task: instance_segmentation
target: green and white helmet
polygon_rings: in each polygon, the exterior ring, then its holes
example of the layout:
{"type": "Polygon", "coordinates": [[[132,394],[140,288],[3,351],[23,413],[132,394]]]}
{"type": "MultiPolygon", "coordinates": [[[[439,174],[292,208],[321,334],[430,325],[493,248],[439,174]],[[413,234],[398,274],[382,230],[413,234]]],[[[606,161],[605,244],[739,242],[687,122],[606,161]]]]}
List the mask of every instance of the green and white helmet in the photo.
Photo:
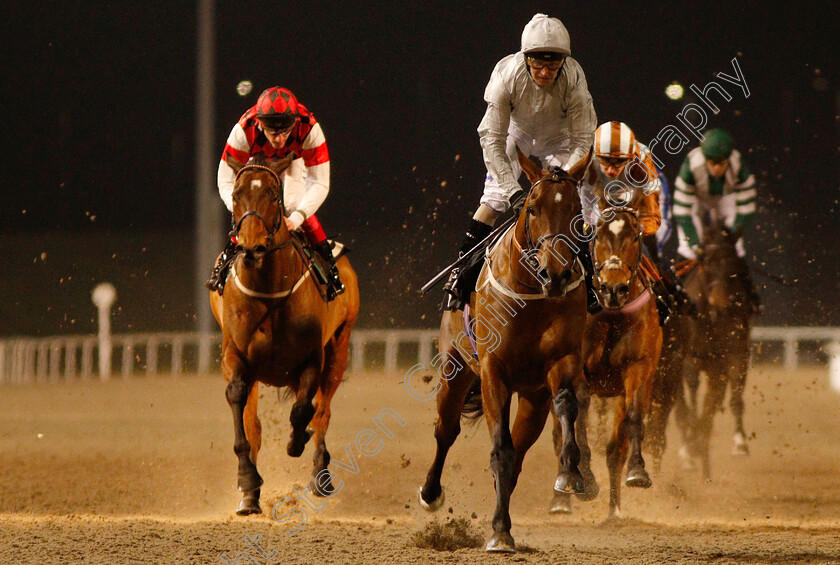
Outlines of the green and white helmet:
{"type": "Polygon", "coordinates": [[[542,14],[536,14],[524,28],[521,40],[521,51],[528,55],[547,60],[560,59],[571,54],[570,49],[570,39],[568,31],[559,19],[542,14]]]}
{"type": "Polygon", "coordinates": [[[706,159],[715,160],[726,159],[731,155],[734,149],[734,141],[729,133],[720,129],[713,129],[705,132],[705,139],[701,142],[701,149],[702,153],[706,159]]]}

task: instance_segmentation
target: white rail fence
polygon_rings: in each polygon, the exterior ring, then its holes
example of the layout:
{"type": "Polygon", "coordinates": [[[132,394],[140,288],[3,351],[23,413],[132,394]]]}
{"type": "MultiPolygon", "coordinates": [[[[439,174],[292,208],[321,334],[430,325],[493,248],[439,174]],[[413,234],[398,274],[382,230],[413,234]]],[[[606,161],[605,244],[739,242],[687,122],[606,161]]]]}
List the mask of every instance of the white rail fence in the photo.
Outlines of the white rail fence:
{"type": "MultiPolygon", "coordinates": [[[[172,332],[168,333],[116,334],[110,337],[111,356],[114,360],[111,374],[100,371],[99,362],[100,340],[95,336],[62,336],[38,338],[15,338],[0,340],[0,384],[21,384],[95,378],[106,380],[112,376],[130,377],[144,375],[199,373],[217,370],[221,338],[220,334],[202,334],[191,332],[172,332]]],[[[393,371],[419,363],[429,364],[434,355],[438,330],[355,330],[351,340],[350,370],[356,372],[372,368],[393,371]]],[[[840,352],[840,327],[755,327],[751,333],[755,344],[780,343],[784,367],[795,368],[800,364],[800,343],[814,342],[827,352],[840,352]]]]}

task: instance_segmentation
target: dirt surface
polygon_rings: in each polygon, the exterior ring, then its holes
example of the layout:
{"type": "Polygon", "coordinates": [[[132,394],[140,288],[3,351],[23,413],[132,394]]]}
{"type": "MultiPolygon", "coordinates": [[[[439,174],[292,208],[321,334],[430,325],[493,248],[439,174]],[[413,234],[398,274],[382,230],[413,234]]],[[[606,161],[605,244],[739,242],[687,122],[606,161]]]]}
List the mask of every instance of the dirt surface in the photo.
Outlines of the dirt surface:
{"type": "Polygon", "coordinates": [[[840,395],[829,392],[825,367],[788,371],[759,366],[751,371],[748,384],[746,427],[753,434],[750,457],[731,457],[732,420],[728,414],[717,416],[713,452],[713,481],[703,482],[698,472],[681,471],[675,434],[653,488],[644,491],[623,489],[622,520],[607,522],[606,465],[596,447],[594,468],[603,492],[593,503],[574,502],[574,515],[547,515],[556,467],[548,428],[529,454],[512,501],[513,534],[520,552],[511,556],[488,555],[475,546],[440,552],[421,542],[434,526],[445,536],[448,520],[457,520],[465,540],[489,538],[495,497],[489,469],[489,439],[485,423],[465,428],[451,452],[443,479],[447,501],[435,516],[418,507],[416,494],[433,456],[434,402],[419,402],[405,391],[402,374],[362,374],[349,376],[336,395],[328,441],[341,491],[329,499],[294,500],[296,488],[306,488],[311,467],[311,446],[299,460],[286,456],[289,402],[264,389],[260,406],[264,434],[259,466],[263,479],[263,515],[241,518],[233,515],[238,499],[232,425],[221,376],[54,383],[0,389],[0,563],[343,563],[575,563],[840,563],[840,395]],[[365,428],[379,433],[365,448],[382,450],[366,457],[354,445],[354,438],[365,428]],[[387,407],[393,411],[381,420],[393,438],[371,421],[387,407]],[[352,468],[337,468],[337,459],[352,468]]]}

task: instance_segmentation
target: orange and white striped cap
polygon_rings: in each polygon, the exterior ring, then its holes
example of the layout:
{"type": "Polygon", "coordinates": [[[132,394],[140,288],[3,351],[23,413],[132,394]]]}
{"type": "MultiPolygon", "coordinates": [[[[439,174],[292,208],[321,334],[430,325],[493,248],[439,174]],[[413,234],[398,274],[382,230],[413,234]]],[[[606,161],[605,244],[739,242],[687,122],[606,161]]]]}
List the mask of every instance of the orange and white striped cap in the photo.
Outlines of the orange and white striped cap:
{"type": "Polygon", "coordinates": [[[594,152],[596,156],[611,157],[622,157],[633,158],[637,153],[637,147],[634,133],[625,123],[617,121],[611,121],[602,124],[594,131],[594,152]]]}

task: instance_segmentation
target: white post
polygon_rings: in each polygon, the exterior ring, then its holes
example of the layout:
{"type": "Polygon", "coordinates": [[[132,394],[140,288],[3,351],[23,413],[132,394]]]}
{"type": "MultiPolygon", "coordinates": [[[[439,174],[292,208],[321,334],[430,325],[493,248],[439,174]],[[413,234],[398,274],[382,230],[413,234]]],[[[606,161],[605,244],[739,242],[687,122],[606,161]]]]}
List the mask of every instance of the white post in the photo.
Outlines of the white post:
{"type": "Polygon", "coordinates": [[[840,342],[835,341],[828,344],[827,349],[829,357],[829,376],[831,388],[836,392],[840,394],[840,342]]]}
{"type": "Polygon", "coordinates": [[[96,286],[92,292],[92,300],[98,309],[98,334],[100,378],[103,380],[109,380],[111,373],[111,361],[112,347],[110,323],[110,310],[112,305],[116,299],[116,289],[112,284],[105,282],[96,286]]]}

